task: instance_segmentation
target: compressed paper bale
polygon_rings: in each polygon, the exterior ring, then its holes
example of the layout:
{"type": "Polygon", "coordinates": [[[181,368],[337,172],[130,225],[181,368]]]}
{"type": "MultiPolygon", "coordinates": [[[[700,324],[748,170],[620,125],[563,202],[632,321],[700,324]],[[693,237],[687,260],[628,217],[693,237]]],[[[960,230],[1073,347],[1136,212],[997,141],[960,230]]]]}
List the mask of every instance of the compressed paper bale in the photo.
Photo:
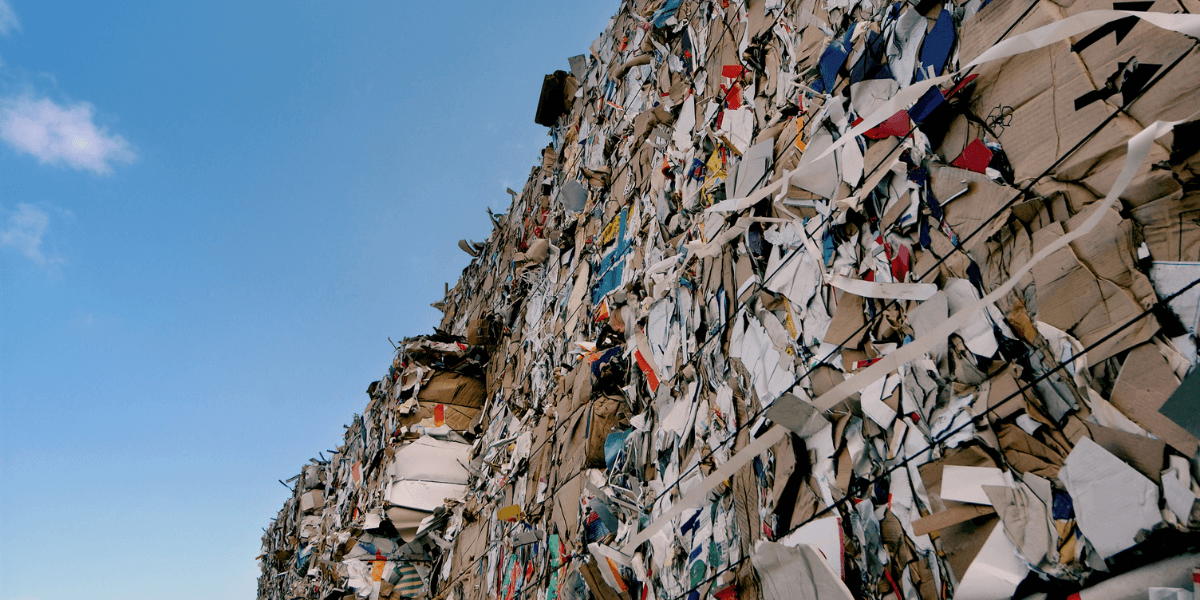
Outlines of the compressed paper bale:
{"type": "MultiPolygon", "coordinates": [[[[1196,440],[1158,412],[1187,359],[1146,352],[1158,323],[1148,318],[1086,357],[1114,374],[1058,373],[1033,396],[1019,388],[1068,357],[1048,354],[1042,322],[1063,329],[1086,344],[1099,340],[1156,300],[1135,250],[1143,234],[1154,261],[1195,255],[1184,188],[1196,167],[1156,146],[1121,199],[1134,218],[1110,210],[1093,233],[1050,257],[997,304],[998,335],[978,323],[931,357],[891,372],[904,380],[889,397],[887,380],[868,388],[881,401],[862,408],[855,391],[828,413],[791,423],[806,443],[783,437],[755,460],[710,481],[704,477],[768,434],[758,412],[784,389],[807,402],[939,325],[937,301],[889,303],[830,293],[833,276],[890,284],[897,247],[911,251],[912,279],[941,288],[943,318],[1006,280],[1034,251],[1077,227],[1123,165],[1123,140],[1157,115],[1183,111],[1196,78],[1165,80],[1025,194],[989,175],[943,166],[921,146],[929,138],[947,160],[976,139],[1001,145],[1020,182],[1030,180],[1112,113],[1119,94],[1076,107],[1075,100],[1104,86],[1105,71],[1134,53],[1147,63],[1191,42],[1139,21],[1122,43],[1111,32],[1080,52],[1070,52],[1071,40],[974,70],[980,77],[950,100],[974,113],[941,125],[950,113],[930,116],[914,134],[842,147],[824,160],[829,168],[796,175],[856,119],[884,100],[848,78],[862,68],[826,69],[833,98],[809,94],[809,75],[834,36],[865,57],[885,22],[885,5],[855,7],[757,0],[731,11],[707,4],[639,1],[627,3],[561,86],[562,111],[553,115],[555,140],[485,242],[458,282],[438,303],[443,333],[405,340],[392,366],[429,378],[411,415],[392,414],[404,397],[389,374],[368,392],[373,397],[328,468],[328,499],[303,520],[298,491],[264,541],[264,600],[305,592],[298,535],[339,540],[330,563],[314,548],[323,589],[370,580],[367,544],[390,549],[385,538],[341,538],[382,511],[407,541],[423,526],[434,534],[404,551],[444,567],[426,574],[433,589],[468,599],[499,592],[515,573],[553,571],[541,539],[561,557],[613,533],[643,530],[697,486],[716,485],[629,560],[576,562],[530,590],[561,598],[616,597],[630,570],[657,595],[720,594],[736,580],[741,598],[797,593],[771,588],[772,569],[751,566],[755,542],[784,535],[851,490],[853,479],[883,474],[863,509],[887,492],[890,508],[880,519],[864,511],[858,523],[829,522],[836,532],[868,536],[885,554],[840,555],[840,537],[820,559],[831,567],[859,563],[845,575],[865,593],[894,593],[879,575],[885,569],[926,599],[936,597],[948,571],[959,581],[956,598],[1006,596],[1024,574],[991,506],[945,501],[940,479],[948,466],[991,467],[1000,455],[1017,480],[1060,475],[1066,455],[1090,436],[1152,481],[1162,442],[1186,454],[1196,440]],[[388,472],[418,472],[387,462],[409,458],[403,428],[431,418],[438,403],[474,450],[459,461],[470,474],[466,496],[413,509],[382,507],[388,472]],[[924,451],[926,419],[946,402],[992,411],[921,467],[922,487],[872,461],[924,451]],[[763,281],[793,250],[779,240],[764,274],[757,233],[783,223],[795,226],[814,275],[798,286],[763,281]],[[592,381],[592,350],[621,352],[634,365],[639,351],[662,363],[622,381],[592,381]],[[1121,411],[1164,442],[1088,429],[1087,397],[1108,423],[1121,411]],[[705,210],[726,195],[752,194],[762,169],[771,198],[736,213],[705,210]],[[1072,391],[1078,386],[1080,406],[1043,415],[1037,396],[1072,391]],[[763,352],[779,364],[777,386],[750,391],[763,376],[763,352]],[[934,200],[954,197],[968,180],[969,190],[944,207],[945,223],[933,215],[934,200]],[[841,368],[814,363],[842,341],[841,368]],[[604,472],[619,440],[625,474],[604,472]],[[922,206],[919,223],[898,222],[911,203],[922,206]],[[740,569],[715,576],[722,559],[744,561],[740,569]],[[521,552],[488,554],[496,543],[517,545],[521,552]],[[707,391],[720,387],[734,392],[719,403],[707,391]],[[1014,197],[1011,213],[983,222],[1014,197]],[[421,348],[418,369],[403,348],[421,348]],[[892,429],[862,420],[864,408],[892,429]],[[660,308],[653,328],[645,319],[651,306],[660,308]],[[677,543],[690,558],[673,561],[677,543]],[[1111,388],[1112,408],[1097,399],[1111,388]]],[[[997,41],[1099,4],[992,1],[955,31],[960,65],[997,41]]],[[[1025,554],[1032,530],[1017,528],[1023,501],[1006,486],[984,486],[1025,554]]],[[[943,8],[929,3],[926,20],[910,8],[908,18],[923,34],[943,8]]],[[[1175,504],[1185,507],[1188,482],[1173,479],[1175,504]]],[[[889,63],[914,64],[916,54],[889,63]]]]}

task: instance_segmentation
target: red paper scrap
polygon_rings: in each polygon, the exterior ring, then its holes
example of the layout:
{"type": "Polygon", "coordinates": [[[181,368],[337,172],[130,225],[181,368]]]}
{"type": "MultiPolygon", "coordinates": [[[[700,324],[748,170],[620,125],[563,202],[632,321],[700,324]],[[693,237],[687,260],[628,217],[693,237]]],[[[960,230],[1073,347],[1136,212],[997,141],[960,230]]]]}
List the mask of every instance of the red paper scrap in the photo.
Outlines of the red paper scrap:
{"type": "Polygon", "coordinates": [[[722,76],[728,78],[739,78],[744,71],[744,67],[740,65],[724,65],[722,68],[722,76]]]}
{"type": "Polygon", "coordinates": [[[732,110],[738,110],[742,105],[742,90],[739,86],[735,84],[726,96],[727,106],[732,110]]]}
{"type": "Polygon", "coordinates": [[[978,74],[971,74],[958,83],[957,85],[949,90],[943,91],[944,98],[948,98],[952,96],[978,77],[978,74]]]}
{"type": "Polygon", "coordinates": [[[896,281],[903,282],[910,269],[911,254],[907,246],[903,245],[899,245],[895,257],[891,259],[891,272],[896,281]]]}
{"type": "Polygon", "coordinates": [[[636,350],[635,353],[635,358],[638,365],[645,374],[651,391],[656,391],[659,384],[659,380],[656,374],[648,362],[643,356],[640,350],[636,350]]]}
{"type": "Polygon", "coordinates": [[[965,169],[979,173],[984,173],[993,156],[993,152],[979,139],[975,138],[952,163],[952,166],[965,169]]]}
{"type": "Polygon", "coordinates": [[[911,123],[907,111],[901,110],[874,128],[867,130],[862,134],[869,139],[877,140],[892,136],[901,137],[906,137],[911,135],[911,123]]]}

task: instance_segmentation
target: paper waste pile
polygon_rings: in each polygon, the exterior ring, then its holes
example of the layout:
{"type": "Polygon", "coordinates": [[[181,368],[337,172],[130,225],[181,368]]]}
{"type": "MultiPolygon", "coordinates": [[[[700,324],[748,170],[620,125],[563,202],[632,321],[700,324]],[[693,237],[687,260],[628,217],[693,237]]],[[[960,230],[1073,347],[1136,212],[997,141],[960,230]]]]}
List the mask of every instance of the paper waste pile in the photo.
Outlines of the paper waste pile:
{"type": "Polygon", "coordinates": [[[1193,569],[1200,567],[1197,334],[1200,323],[1200,57],[1198,0],[1076,1],[984,0],[882,4],[866,0],[626,0],[587,54],[546,78],[534,118],[552,137],[529,179],[485,241],[458,244],[474,259],[436,306],[445,316],[435,335],[406,339],[340,446],[287,482],[295,491],[264,535],[258,598],[379,598],[588,600],[950,598],[987,600],[1012,597],[1191,598],[1193,569]]]}

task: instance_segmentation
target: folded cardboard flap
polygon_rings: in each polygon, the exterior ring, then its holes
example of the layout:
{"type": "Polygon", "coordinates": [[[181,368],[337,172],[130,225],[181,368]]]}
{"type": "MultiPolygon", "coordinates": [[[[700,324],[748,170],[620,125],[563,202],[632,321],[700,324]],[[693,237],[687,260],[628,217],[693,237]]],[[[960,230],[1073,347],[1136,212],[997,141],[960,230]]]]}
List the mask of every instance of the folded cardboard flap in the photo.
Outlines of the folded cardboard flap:
{"type": "Polygon", "coordinates": [[[1146,344],[1129,351],[1112,392],[1111,403],[1132,420],[1186,456],[1195,456],[1200,446],[1200,441],[1189,432],[1158,412],[1178,385],[1178,381],[1166,358],[1153,344],[1146,344]]]}
{"type": "Polygon", "coordinates": [[[488,319],[478,318],[473,320],[468,324],[467,331],[467,343],[474,346],[485,345],[490,345],[494,340],[492,333],[492,322],[488,319]]]}
{"type": "Polygon", "coordinates": [[[586,466],[590,468],[605,468],[605,443],[609,435],[614,430],[625,415],[625,402],[622,398],[610,396],[603,396],[593,400],[589,408],[589,419],[590,419],[586,453],[586,466]]]}
{"type": "Polygon", "coordinates": [[[555,479],[561,482],[552,497],[553,501],[552,520],[555,529],[566,539],[577,539],[580,529],[580,514],[581,510],[579,499],[583,491],[583,486],[585,471],[579,471],[569,475],[557,474],[555,479]]]}
{"type": "Polygon", "coordinates": [[[454,551],[452,555],[452,570],[457,573],[467,573],[472,566],[485,554],[488,544],[487,522],[478,519],[468,523],[459,534],[455,541],[454,551]]]}
{"type": "Polygon", "coordinates": [[[324,493],[320,490],[312,490],[304,493],[300,497],[300,509],[302,513],[309,513],[323,506],[324,502],[324,493]]]}
{"type": "MultiPolygon", "coordinates": [[[[1056,328],[1072,334],[1085,346],[1100,345],[1089,353],[1089,359],[1098,362],[1149,339],[1159,329],[1153,317],[1143,319],[1130,328],[1120,330],[1121,326],[1139,316],[1144,309],[1128,290],[1107,279],[1099,279],[1078,258],[1071,248],[1064,248],[1050,255],[1047,260],[1034,267],[1033,272],[1036,288],[1039,319],[1056,328]]],[[[1033,248],[1036,253],[1065,233],[1060,223],[1055,223],[1033,233],[1033,248]]]]}
{"type": "Polygon", "coordinates": [[[442,405],[446,425],[457,431],[469,430],[486,397],[485,385],[481,380],[451,372],[436,372],[418,393],[418,409],[404,419],[404,425],[411,425],[434,419],[438,405],[442,405]]]}
{"type": "Polygon", "coordinates": [[[400,419],[401,425],[411,427],[424,424],[431,428],[435,426],[438,407],[441,406],[446,426],[455,431],[468,431],[472,429],[472,425],[479,412],[478,409],[468,408],[452,405],[445,405],[433,402],[420,402],[416,410],[400,419]]]}
{"type": "Polygon", "coordinates": [[[1200,261],[1200,221],[1192,217],[1200,212],[1200,193],[1182,190],[1154,199],[1132,209],[1131,216],[1139,226],[1151,256],[1160,261],[1200,261]]]}
{"type": "Polygon", "coordinates": [[[930,182],[934,196],[944,201],[954,199],[945,205],[944,212],[946,222],[954,232],[978,232],[968,243],[967,250],[983,245],[1004,223],[1004,219],[991,217],[1013,197],[1013,191],[994,182],[986,175],[955,167],[936,165],[930,168],[930,182]]]}
{"type": "Polygon", "coordinates": [[[419,401],[457,406],[465,408],[481,408],[486,395],[485,387],[482,381],[474,378],[451,372],[437,372],[422,387],[417,397],[419,401]]]}
{"type": "Polygon", "coordinates": [[[590,411],[588,405],[578,407],[564,422],[563,437],[564,442],[559,454],[558,469],[561,478],[569,478],[585,469],[588,461],[588,452],[590,428],[590,411]]]}
{"type": "Polygon", "coordinates": [[[1161,473],[1166,462],[1165,455],[1166,445],[1160,440],[1133,434],[1092,423],[1085,423],[1089,431],[1091,439],[1102,448],[1120,459],[1157,484],[1161,484],[1161,473]]]}
{"type": "Polygon", "coordinates": [[[864,298],[844,291],[837,294],[836,309],[833,313],[833,317],[824,335],[823,342],[831,346],[841,346],[851,349],[859,348],[866,334],[866,320],[864,314],[864,298]]]}
{"type": "Polygon", "coordinates": [[[1009,466],[1019,473],[1030,473],[1043,477],[1055,477],[1065,458],[1064,454],[1047,443],[1029,434],[1018,425],[1013,423],[1000,425],[998,438],[1009,466]]]}
{"type": "Polygon", "coordinates": [[[968,504],[957,503],[940,512],[924,517],[912,521],[912,526],[915,534],[919,536],[929,534],[961,523],[996,513],[995,509],[988,505],[968,504]]]}
{"type": "Polygon", "coordinates": [[[942,489],[945,466],[996,468],[996,464],[980,446],[970,445],[949,452],[941,459],[929,462],[919,467],[919,472],[936,514],[951,513],[926,525],[938,525],[937,534],[947,561],[957,577],[961,579],[999,521],[992,510],[985,511],[969,508],[973,505],[943,499],[940,494],[942,489]],[[980,514],[971,518],[972,512],[980,514]],[[965,517],[970,520],[958,520],[965,517]]]}
{"type": "Polygon", "coordinates": [[[621,590],[613,589],[605,580],[601,568],[609,568],[608,564],[601,566],[594,557],[589,557],[579,568],[579,572],[587,584],[588,588],[595,597],[600,600],[631,600],[627,590],[621,590]]]}

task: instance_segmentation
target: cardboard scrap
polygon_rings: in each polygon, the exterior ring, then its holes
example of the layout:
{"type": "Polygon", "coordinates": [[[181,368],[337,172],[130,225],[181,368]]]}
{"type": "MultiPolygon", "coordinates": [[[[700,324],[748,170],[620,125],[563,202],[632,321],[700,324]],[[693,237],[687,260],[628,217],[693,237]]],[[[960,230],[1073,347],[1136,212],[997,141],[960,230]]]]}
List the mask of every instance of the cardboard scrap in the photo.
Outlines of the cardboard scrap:
{"type": "Polygon", "coordinates": [[[1068,457],[1059,476],[1072,498],[1080,528],[1096,550],[1103,557],[1108,558],[1134,545],[1139,532],[1150,529],[1162,521],[1158,506],[1159,496],[1158,487],[1147,478],[1088,438],[1083,438],[1068,457]]]}
{"type": "Polygon", "coordinates": [[[763,582],[763,597],[769,600],[781,600],[799,598],[807,600],[852,599],[850,591],[813,546],[802,544],[790,548],[782,544],[763,541],[758,541],[751,559],[763,582]]]}

